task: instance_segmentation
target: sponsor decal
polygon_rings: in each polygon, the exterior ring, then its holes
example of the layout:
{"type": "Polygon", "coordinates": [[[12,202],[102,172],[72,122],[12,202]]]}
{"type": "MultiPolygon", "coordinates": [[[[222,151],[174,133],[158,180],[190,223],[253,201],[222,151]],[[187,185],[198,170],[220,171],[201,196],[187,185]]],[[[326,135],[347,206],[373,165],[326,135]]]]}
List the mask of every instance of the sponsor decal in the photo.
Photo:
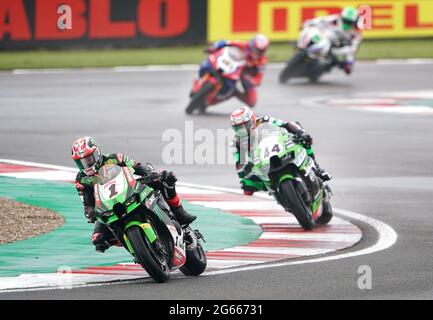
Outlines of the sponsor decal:
{"type": "Polygon", "coordinates": [[[175,247],[174,249],[172,263],[177,267],[179,267],[183,265],[186,261],[186,256],[179,247],[175,247]]]}
{"type": "Polygon", "coordinates": [[[309,177],[312,182],[314,182],[316,180],[316,176],[313,171],[310,171],[309,177]]]}
{"type": "Polygon", "coordinates": [[[343,7],[349,5],[358,7],[362,15],[368,14],[368,17],[363,16],[365,25],[369,25],[367,29],[362,31],[365,38],[388,38],[433,36],[433,18],[431,14],[433,10],[433,0],[398,0],[394,1],[372,0],[357,0],[353,1],[337,0],[332,1],[314,0],[310,1],[300,0],[209,0],[208,35],[208,41],[216,41],[220,39],[230,39],[247,40],[257,33],[266,34],[271,40],[276,41],[294,40],[298,38],[300,27],[304,21],[315,17],[339,13],[343,7]]]}
{"type": "Polygon", "coordinates": [[[149,209],[151,209],[154,201],[155,201],[156,198],[154,193],[153,195],[152,193],[152,196],[148,198],[145,202],[146,207],[149,209]]]}
{"type": "Polygon", "coordinates": [[[152,45],[181,43],[204,42],[206,37],[206,13],[207,1],[196,0],[50,0],[0,0],[0,49],[10,49],[34,47],[64,47],[91,44],[97,46],[112,44],[128,46],[141,44],[152,45]]]}
{"type": "Polygon", "coordinates": [[[99,207],[101,206],[101,200],[99,194],[100,190],[99,189],[99,185],[95,185],[95,189],[94,194],[96,206],[99,207]]]}
{"type": "Polygon", "coordinates": [[[135,184],[135,180],[132,176],[130,169],[127,167],[122,167],[122,169],[125,175],[130,186],[133,187],[135,184]]]}

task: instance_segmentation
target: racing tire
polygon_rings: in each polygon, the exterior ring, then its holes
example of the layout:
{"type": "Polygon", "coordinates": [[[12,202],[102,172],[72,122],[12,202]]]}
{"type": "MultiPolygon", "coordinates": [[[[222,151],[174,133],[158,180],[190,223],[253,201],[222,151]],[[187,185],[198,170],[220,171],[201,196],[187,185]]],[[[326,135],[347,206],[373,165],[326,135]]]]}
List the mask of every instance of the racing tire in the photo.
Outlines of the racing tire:
{"type": "Polygon", "coordinates": [[[323,209],[322,213],[318,219],[317,218],[316,223],[321,225],[325,225],[330,222],[333,216],[333,210],[329,200],[323,200],[323,209]]]}
{"type": "Polygon", "coordinates": [[[201,111],[202,112],[204,112],[206,106],[205,105],[205,99],[207,96],[214,88],[213,84],[209,82],[206,82],[192,97],[186,109],[185,110],[186,114],[191,114],[197,109],[201,111]]]}
{"type": "Polygon", "coordinates": [[[284,201],[288,202],[293,214],[301,226],[305,230],[312,230],[315,224],[313,219],[311,210],[305,203],[298,189],[291,180],[284,180],[280,185],[280,193],[284,201]]]}
{"type": "Polygon", "coordinates": [[[303,51],[298,51],[288,62],[286,66],[280,74],[279,77],[279,82],[282,84],[286,83],[293,75],[293,73],[298,64],[302,63],[305,57],[305,52],[303,51]]]}
{"type": "Polygon", "coordinates": [[[153,249],[153,245],[150,243],[140,226],[132,226],[126,230],[126,235],[134,251],[136,260],[146,271],[152,279],[159,283],[163,283],[168,281],[170,277],[170,269],[168,264],[167,257],[162,257],[165,262],[160,264],[155,260],[157,259],[155,250],[153,249]]]}
{"type": "Polygon", "coordinates": [[[183,274],[189,276],[197,276],[203,273],[207,266],[207,260],[205,252],[203,248],[199,242],[195,250],[186,250],[186,263],[179,269],[183,274]]]}

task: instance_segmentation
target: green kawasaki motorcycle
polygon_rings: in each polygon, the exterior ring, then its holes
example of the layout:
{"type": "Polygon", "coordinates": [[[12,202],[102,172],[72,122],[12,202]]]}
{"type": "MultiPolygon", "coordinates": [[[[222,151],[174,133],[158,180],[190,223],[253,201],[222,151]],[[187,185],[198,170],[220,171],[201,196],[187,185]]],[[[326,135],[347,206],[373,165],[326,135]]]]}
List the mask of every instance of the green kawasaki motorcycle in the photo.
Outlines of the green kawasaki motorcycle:
{"type": "Polygon", "coordinates": [[[204,272],[207,262],[205,253],[200,243],[200,239],[204,240],[200,232],[189,227],[180,227],[159,191],[153,189],[145,184],[151,181],[151,177],[135,178],[133,169],[110,164],[102,166],[97,174],[97,182],[94,187],[95,203],[95,215],[98,221],[104,224],[112,231],[114,235],[133,256],[135,262],[140,264],[155,281],[162,283],[168,281],[170,277],[170,271],[179,268],[183,274],[197,276],[204,272]]]}
{"type": "Polygon", "coordinates": [[[252,142],[253,148],[253,167],[252,174],[258,177],[270,193],[286,211],[292,212],[304,230],[311,230],[315,224],[326,224],[332,219],[333,213],[330,201],[331,191],[329,187],[324,185],[320,178],[315,175],[315,164],[313,159],[307,155],[307,151],[302,144],[296,141],[295,136],[283,128],[276,127],[268,124],[264,124],[256,129],[255,141],[252,142]]]}

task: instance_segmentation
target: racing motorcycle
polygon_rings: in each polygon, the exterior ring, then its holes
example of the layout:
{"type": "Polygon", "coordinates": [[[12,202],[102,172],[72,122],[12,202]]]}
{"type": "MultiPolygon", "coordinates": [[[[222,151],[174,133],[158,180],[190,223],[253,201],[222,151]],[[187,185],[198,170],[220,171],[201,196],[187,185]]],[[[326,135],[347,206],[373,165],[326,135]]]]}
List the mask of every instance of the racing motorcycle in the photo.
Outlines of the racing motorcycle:
{"type": "Polygon", "coordinates": [[[265,185],[269,192],[285,210],[293,214],[303,229],[310,230],[317,224],[325,225],[332,219],[333,213],[332,207],[330,203],[331,189],[323,183],[321,179],[315,173],[315,163],[313,159],[307,155],[307,151],[302,144],[295,136],[284,129],[267,124],[264,124],[256,129],[257,134],[253,142],[253,165],[252,174],[258,177],[265,185]]]}
{"type": "Polygon", "coordinates": [[[332,42],[328,34],[317,27],[312,26],[304,29],[301,33],[297,43],[297,47],[293,56],[287,63],[286,66],[280,74],[279,79],[280,83],[284,83],[293,78],[308,78],[312,82],[317,82],[322,75],[331,70],[333,63],[333,57],[331,53],[332,47],[332,42]]]}
{"type": "Polygon", "coordinates": [[[226,46],[210,54],[208,58],[202,65],[202,74],[199,79],[194,79],[193,83],[193,87],[190,94],[191,99],[185,111],[187,114],[191,114],[196,110],[203,113],[207,107],[224,101],[232,97],[236,90],[236,86],[241,77],[242,72],[246,63],[246,55],[242,50],[236,47],[226,46]]]}
{"type": "Polygon", "coordinates": [[[106,225],[111,231],[115,237],[134,258],[134,262],[139,263],[154,280],[161,283],[169,280],[171,270],[178,269],[184,274],[197,276],[204,272],[207,265],[206,255],[200,241],[203,237],[200,232],[189,227],[180,227],[159,191],[153,189],[146,184],[152,181],[152,177],[136,177],[132,168],[108,164],[101,167],[97,174],[97,182],[94,187],[95,205],[95,216],[98,221],[106,225]]]}

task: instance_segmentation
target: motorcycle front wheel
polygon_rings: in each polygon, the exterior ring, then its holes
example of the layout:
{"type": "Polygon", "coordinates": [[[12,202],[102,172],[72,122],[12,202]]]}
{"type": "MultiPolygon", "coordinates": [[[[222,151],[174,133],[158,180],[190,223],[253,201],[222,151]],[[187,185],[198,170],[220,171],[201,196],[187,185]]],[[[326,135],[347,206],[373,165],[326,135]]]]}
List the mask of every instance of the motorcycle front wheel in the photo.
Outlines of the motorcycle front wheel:
{"type": "MultiPolygon", "coordinates": [[[[150,243],[143,231],[139,226],[132,226],[126,230],[126,235],[134,251],[135,257],[137,261],[146,271],[150,276],[154,280],[159,283],[163,283],[168,281],[170,277],[170,269],[168,264],[167,257],[156,249],[154,244],[150,243]]],[[[159,239],[154,241],[160,241],[159,239]]]]}
{"type": "Polygon", "coordinates": [[[279,188],[282,201],[286,202],[287,200],[289,206],[292,210],[293,215],[294,215],[301,226],[305,230],[311,230],[314,226],[314,221],[312,215],[311,210],[305,203],[298,189],[291,180],[286,180],[281,183],[279,188]]]}
{"type": "Polygon", "coordinates": [[[201,88],[193,95],[186,109],[185,110],[186,114],[191,114],[196,110],[204,111],[205,107],[205,100],[207,96],[211,93],[214,88],[213,84],[209,82],[205,82],[201,88]]]}

